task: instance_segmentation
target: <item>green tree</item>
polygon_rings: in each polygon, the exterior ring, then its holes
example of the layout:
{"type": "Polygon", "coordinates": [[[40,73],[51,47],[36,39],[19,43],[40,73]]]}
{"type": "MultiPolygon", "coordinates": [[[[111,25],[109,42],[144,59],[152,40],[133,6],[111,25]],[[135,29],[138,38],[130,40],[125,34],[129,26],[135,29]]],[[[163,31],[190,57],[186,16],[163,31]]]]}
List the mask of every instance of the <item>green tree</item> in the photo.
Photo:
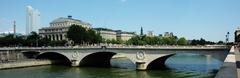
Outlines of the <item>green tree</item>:
{"type": "Polygon", "coordinates": [[[87,39],[88,35],[87,37],[87,32],[85,28],[79,25],[71,25],[71,26],[68,31],[67,34],[67,38],[73,41],[74,43],[74,45],[79,44],[83,44],[83,43],[88,41],[88,37],[87,39]]]}
{"type": "Polygon", "coordinates": [[[22,44],[24,40],[23,36],[15,36],[15,38],[13,34],[10,34],[4,37],[0,37],[0,46],[12,46],[10,47],[15,46],[22,46],[22,44]]]}
{"type": "Polygon", "coordinates": [[[182,37],[178,39],[177,44],[180,45],[186,45],[187,44],[187,40],[183,37],[182,37]]]}
{"type": "Polygon", "coordinates": [[[50,46],[50,44],[52,41],[50,39],[46,38],[40,38],[38,41],[38,45],[41,46],[50,46]]]}
{"type": "Polygon", "coordinates": [[[23,45],[26,46],[36,46],[34,47],[38,46],[39,41],[38,43],[39,39],[40,41],[40,36],[35,32],[31,32],[30,35],[27,36],[26,41],[25,39],[23,45]]]}
{"type": "Polygon", "coordinates": [[[222,41],[219,41],[216,43],[221,45],[225,43],[222,41]]]}
{"type": "Polygon", "coordinates": [[[93,29],[89,29],[87,32],[87,36],[88,40],[87,38],[88,42],[88,43],[92,44],[101,43],[102,41],[102,36],[101,38],[100,34],[96,33],[93,29]]]}
{"type": "Polygon", "coordinates": [[[170,37],[164,37],[162,38],[163,42],[163,45],[168,45],[172,43],[170,37]]]}

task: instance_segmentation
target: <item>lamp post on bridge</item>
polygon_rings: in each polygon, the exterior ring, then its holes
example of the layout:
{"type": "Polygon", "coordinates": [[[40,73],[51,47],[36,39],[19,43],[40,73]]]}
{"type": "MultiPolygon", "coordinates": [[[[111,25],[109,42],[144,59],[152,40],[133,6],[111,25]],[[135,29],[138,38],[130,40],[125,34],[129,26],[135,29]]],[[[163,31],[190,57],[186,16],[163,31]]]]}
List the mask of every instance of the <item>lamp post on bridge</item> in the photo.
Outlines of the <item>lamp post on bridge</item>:
{"type": "Polygon", "coordinates": [[[226,47],[228,45],[229,41],[229,34],[231,33],[227,32],[226,37],[226,43],[225,41],[226,47]]]}

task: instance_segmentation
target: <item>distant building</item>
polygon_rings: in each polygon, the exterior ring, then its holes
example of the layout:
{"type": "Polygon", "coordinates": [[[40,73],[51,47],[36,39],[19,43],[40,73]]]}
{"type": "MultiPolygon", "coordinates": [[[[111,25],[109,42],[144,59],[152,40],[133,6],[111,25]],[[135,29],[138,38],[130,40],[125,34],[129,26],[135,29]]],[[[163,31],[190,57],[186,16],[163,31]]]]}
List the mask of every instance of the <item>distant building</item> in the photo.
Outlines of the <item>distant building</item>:
{"type": "Polygon", "coordinates": [[[8,33],[0,33],[0,37],[5,37],[6,36],[10,34],[8,33]]]}
{"type": "Polygon", "coordinates": [[[104,28],[94,28],[95,31],[101,35],[103,39],[107,40],[111,40],[114,39],[115,40],[120,39],[124,41],[126,41],[135,36],[136,36],[134,32],[124,32],[120,30],[115,30],[104,28]]]}
{"type": "MultiPolygon", "coordinates": [[[[2,32],[1,34],[0,32],[0,37],[4,37],[10,35],[14,35],[14,33],[12,32],[2,32]]],[[[15,36],[24,36],[20,33],[15,33],[15,36]]]]}
{"type": "Polygon", "coordinates": [[[117,32],[117,39],[122,39],[120,40],[126,41],[130,39],[135,36],[137,35],[133,32],[127,32],[119,30],[117,32]]]}
{"type": "Polygon", "coordinates": [[[39,33],[43,38],[47,38],[52,40],[53,41],[69,40],[67,38],[67,32],[71,25],[75,24],[76,25],[80,25],[86,28],[90,28],[91,26],[91,24],[87,23],[77,19],[73,19],[72,16],[68,16],[67,18],[63,17],[58,18],[54,20],[51,22],[50,23],[50,27],[46,27],[39,29],[39,33]]]}
{"type": "Polygon", "coordinates": [[[172,32],[171,33],[169,32],[165,32],[164,35],[164,37],[173,37],[174,36],[172,32]]]}
{"type": "Polygon", "coordinates": [[[235,31],[235,43],[239,43],[240,41],[240,28],[237,28],[235,31]]]}
{"type": "Polygon", "coordinates": [[[28,35],[33,31],[37,32],[40,26],[40,12],[36,9],[32,8],[31,6],[27,6],[27,8],[26,13],[27,11],[26,16],[26,35],[28,35]]]}
{"type": "Polygon", "coordinates": [[[106,40],[110,40],[114,39],[115,41],[117,38],[117,32],[115,30],[104,28],[94,28],[95,31],[100,34],[101,37],[106,40]]]}
{"type": "Polygon", "coordinates": [[[163,37],[163,35],[161,34],[157,35],[160,37],[163,37]]]}
{"type": "Polygon", "coordinates": [[[154,36],[153,31],[148,31],[148,32],[147,36],[152,37],[154,36]]]}

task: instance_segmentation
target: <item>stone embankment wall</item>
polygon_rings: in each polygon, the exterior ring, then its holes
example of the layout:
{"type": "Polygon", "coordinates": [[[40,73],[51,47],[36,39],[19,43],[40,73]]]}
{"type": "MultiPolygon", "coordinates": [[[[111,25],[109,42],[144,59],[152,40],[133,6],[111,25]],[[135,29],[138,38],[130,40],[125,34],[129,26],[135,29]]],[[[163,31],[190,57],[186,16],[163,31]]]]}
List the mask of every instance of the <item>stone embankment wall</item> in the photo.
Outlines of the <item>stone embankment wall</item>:
{"type": "Polygon", "coordinates": [[[4,63],[0,63],[0,69],[8,69],[15,68],[28,67],[39,66],[44,65],[48,65],[53,64],[53,62],[49,60],[27,60],[23,61],[19,61],[4,63]]]}
{"type": "Polygon", "coordinates": [[[14,61],[23,60],[30,59],[23,54],[23,53],[16,51],[0,51],[0,63],[9,62],[14,61]]]}

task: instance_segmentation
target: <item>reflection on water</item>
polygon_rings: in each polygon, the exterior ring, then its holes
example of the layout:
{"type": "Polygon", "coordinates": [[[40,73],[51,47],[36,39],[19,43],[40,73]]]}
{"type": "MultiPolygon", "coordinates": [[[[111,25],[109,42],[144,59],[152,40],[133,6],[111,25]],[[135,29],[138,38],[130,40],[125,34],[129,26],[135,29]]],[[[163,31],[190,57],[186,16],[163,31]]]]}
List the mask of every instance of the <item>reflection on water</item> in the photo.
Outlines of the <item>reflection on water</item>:
{"type": "Polygon", "coordinates": [[[1,78],[187,78],[213,78],[222,63],[222,62],[215,59],[210,56],[206,56],[193,54],[178,54],[176,55],[171,57],[166,61],[166,65],[171,69],[169,70],[139,71],[135,71],[135,65],[129,60],[125,58],[116,59],[112,59],[111,61],[113,66],[118,67],[122,67],[120,68],[104,68],[84,67],[77,67],[57,66],[47,66],[33,67],[16,69],[2,70],[0,70],[0,74],[1,78]]]}

